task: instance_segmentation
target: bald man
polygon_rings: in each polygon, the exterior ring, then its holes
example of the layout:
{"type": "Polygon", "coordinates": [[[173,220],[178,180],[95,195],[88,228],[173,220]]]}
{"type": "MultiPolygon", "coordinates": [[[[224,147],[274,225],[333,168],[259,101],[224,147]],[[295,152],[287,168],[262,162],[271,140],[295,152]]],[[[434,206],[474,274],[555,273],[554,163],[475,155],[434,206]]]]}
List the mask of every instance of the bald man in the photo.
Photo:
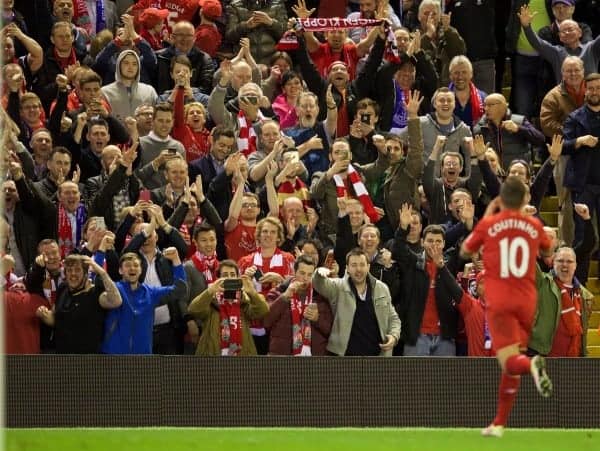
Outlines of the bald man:
{"type": "Polygon", "coordinates": [[[194,69],[190,83],[191,86],[199,88],[201,92],[208,95],[211,91],[212,87],[213,75],[216,69],[215,64],[210,56],[206,53],[194,46],[194,27],[190,22],[184,21],[180,21],[174,25],[172,34],[173,40],[173,45],[160,51],[156,52],[158,63],[157,83],[155,85],[157,92],[164,92],[169,89],[173,89],[173,81],[170,74],[170,69],[171,59],[178,54],[185,54],[189,59],[194,69]]]}
{"type": "Polygon", "coordinates": [[[505,98],[500,93],[492,93],[485,98],[484,105],[485,113],[473,128],[473,135],[482,134],[485,142],[489,142],[491,147],[495,150],[500,157],[503,169],[507,169],[511,161],[518,159],[530,162],[532,158],[532,146],[542,146],[545,142],[544,135],[533,126],[524,116],[511,113],[505,98]]]}

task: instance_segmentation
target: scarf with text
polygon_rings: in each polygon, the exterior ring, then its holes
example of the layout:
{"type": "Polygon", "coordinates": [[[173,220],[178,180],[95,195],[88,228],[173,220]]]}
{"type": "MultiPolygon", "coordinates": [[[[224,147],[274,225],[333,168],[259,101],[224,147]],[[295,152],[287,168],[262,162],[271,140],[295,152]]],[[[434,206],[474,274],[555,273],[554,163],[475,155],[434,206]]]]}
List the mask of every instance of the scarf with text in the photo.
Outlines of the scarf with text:
{"type": "MultiPolygon", "coordinates": [[[[483,115],[484,113],[484,102],[480,92],[476,87],[473,82],[470,82],[469,85],[470,98],[472,123],[476,124],[483,115]]],[[[454,92],[455,88],[454,83],[449,83],[449,89],[454,92]]]]}
{"type": "Polygon", "coordinates": [[[207,284],[211,284],[218,278],[217,271],[219,266],[219,262],[216,253],[214,253],[210,256],[206,256],[197,250],[192,257],[192,261],[197,270],[204,275],[207,284]]]}
{"type": "Polygon", "coordinates": [[[86,214],[85,207],[80,202],[75,213],[76,224],[75,237],[75,242],[73,242],[73,234],[72,225],[67,212],[61,202],[58,208],[58,242],[61,254],[61,258],[65,258],[69,253],[73,251],[80,241],[84,223],[86,220],[86,214]]]}
{"type": "MultiPolygon", "coordinates": [[[[384,21],[375,19],[365,19],[361,18],[353,19],[349,19],[337,17],[327,18],[319,17],[313,18],[296,18],[297,28],[312,32],[319,31],[330,31],[336,29],[347,29],[369,27],[380,26],[384,21]]],[[[400,53],[398,49],[395,35],[389,23],[385,22],[386,43],[385,48],[384,58],[391,62],[401,62],[400,53]]],[[[286,32],[276,46],[277,50],[284,51],[297,50],[299,47],[297,38],[294,32],[286,32]]],[[[345,62],[350,62],[351,58],[349,57],[347,48],[344,45],[342,52],[345,62]]],[[[354,79],[353,68],[349,78],[354,79]]],[[[325,55],[329,57],[332,55],[325,55]]]]}
{"type": "Polygon", "coordinates": [[[304,313],[307,306],[311,304],[313,295],[312,284],[309,283],[304,301],[299,298],[298,293],[295,293],[290,301],[290,308],[292,324],[292,354],[295,356],[311,356],[311,325],[309,320],[304,317],[304,313]]]}
{"type": "Polygon", "coordinates": [[[407,113],[405,102],[405,90],[401,88],[399,84],[394,80],[395,94],[395,105],[394,112],[392,118],[392,128],[402,128],[406,127],[408,122],[407,113]]]}
{"type": "Polygon", "coordinates": [[[241,352],[242,346],[241,291],[236,291],[236,299],[225,299],[222,293],[217,293],[216,298],[219,306],[220,326],[220,347],[222,356],[239,356],[241,352]]]}
{"type": "Polygon", "coordinates": [[[64,278],[63,273],[63,268],[61,263],[60,271],[58,275],[54,277],[46,270],[44,272],[44,279],[42,283],[42,288],[44,296],[53,307],[56,302],[57,298],[57,288],[60,284],[64,278]]]}
{"type": "MultiPolygon", "coordinates": [[[[244,112],[240,108],[237,118],[239,129],[237,141],[237,149],[246,157],[255,152],[257,148],[257,136],[252,123],[247,118],[244,112]]],[[[259,110],[258,119],[262,119],[262,116],[259,110]]]]}
{"type": "MultiPolygon", "coordinates": [[[[364,185],[360,176],[351,164],[349,164],[347,171],[349,181],[351,182],[357,198],[363,206],[364,211],[367,215],[372,223],[375,224],[380,218],[364,185]]],[[[333,176],[336,187],[337,198],[351,197],[347,195],[347,189],[343,179],[338,173],[333,176]]]]}
{"type": "Polygon", "coordinates": [[[566,357],[580,357],[583,329],[581,322],[581,312],[582,304],[581,289],[563,283],[555,276],[555,282],[560,290],[561,296],[561,322],[568,335],[572,337],[566,357]]]}

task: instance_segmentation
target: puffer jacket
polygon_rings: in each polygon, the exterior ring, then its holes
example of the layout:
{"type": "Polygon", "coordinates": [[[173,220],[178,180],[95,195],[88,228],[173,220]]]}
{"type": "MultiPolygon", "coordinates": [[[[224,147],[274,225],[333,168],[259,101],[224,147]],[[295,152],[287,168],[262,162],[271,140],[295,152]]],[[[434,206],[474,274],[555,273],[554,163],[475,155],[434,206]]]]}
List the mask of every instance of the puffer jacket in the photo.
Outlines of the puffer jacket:
{"type": "Polygon", "coordinates": [[[270,64],[270,59],[275,51],[275,46],[287,28],[287,13],[284,4],[282,0],[233,0],[226,8],[226,16],[228,20],[225,35],[225,40],[235,44],[233,50],[237,53],[239,50],[239,44],[240,39],[246,37],[250,39],[250,47],[254,58],[258,64],[270,64]],[[248,28],[245,23],[252,15],[253,11],[260,11],[265,13],[273,20],[273,24],[269,26],[264,25],[260,25],[252,29],[248,28]]]}

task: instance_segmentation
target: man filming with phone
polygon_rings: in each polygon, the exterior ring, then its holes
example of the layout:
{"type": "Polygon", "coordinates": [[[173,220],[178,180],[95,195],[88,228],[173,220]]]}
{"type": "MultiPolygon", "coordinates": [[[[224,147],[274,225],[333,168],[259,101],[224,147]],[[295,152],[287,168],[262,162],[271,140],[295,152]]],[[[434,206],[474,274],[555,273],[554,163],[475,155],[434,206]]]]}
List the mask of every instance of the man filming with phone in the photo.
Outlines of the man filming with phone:
{"type": "Polygon", "coordinates": [[[251,277],[247,275],[240,276],[237,264],[232,260],[225,260],[220,263],[218,274],[219,278],[191,302],[188,308],[188,314],[202,321],[202,332],[195,355],[210,356],[245,356],[258,354],[250,330],[251,321],[261,319],[268,313],[269,309],[264,297],[256,291],[251,277]]]}

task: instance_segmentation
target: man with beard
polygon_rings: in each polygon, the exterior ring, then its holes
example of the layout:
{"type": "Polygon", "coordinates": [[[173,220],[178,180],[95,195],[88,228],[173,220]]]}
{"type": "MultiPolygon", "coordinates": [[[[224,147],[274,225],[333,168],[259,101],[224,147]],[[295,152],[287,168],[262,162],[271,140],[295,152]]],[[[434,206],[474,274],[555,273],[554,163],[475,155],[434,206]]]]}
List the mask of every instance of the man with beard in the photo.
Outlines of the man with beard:
{"type": "MultiPolygon", "coordinates": [[[[565,187],[571,189],[574,202],[587,204],[591,215],[595,213],[600,224],[600,158],[599,149],[600,125],[597,118],[600,112],[600,74],[592,73],[586,77],[585,104],[571,113],[564,122],[563,133],[564,138],[563,153],[571,156],[567,164],[564,182],[565,187]]],[[[579,243],[583,236],[583,223],[579,215],[575,215],[575,244],[579,243]]]]}
{"type": "Polygon", "coordinates": [[[265,327],[270,330],[269,341],[269,355],[317,356],[326,354],[326,348],[332,324],[332,313],[328,302],[313,290],[311,278],[316,266],[312,258],[306,255],[300,255],[294,263],[294,276],[268,293],[269,311],[264,321],[265,327]]]}
{"type": "Polygon", "coordinates": [[[332,328],[327,347],[327,351],[333,355],[344,356],[391,356],[393,348],[400,338],[400,320],[393,306],[388,287],[369,273],[370,265],[367,254],[361,249],[353,249],[346,257],[347,275],[343,278],[329,278],[330,270],[323,267],[318,268],[312,276],[313,288],[330,302],[334,316],[332,328]]]}
{"type": "MultiPolygon", "coordinates": [[[[562,67],[562,81],[548,92],[542,102],[540,114],[540,127],[547,138],[562,134],[564,121],[571,112],[583,105],[585,98],[584,65],[582,60],[575,56],[570,56],[564,59],[562,67]]],[[[554,179],[556,187],[559,205],[558,224],[561,238],[564,243],[571,245],[574,237],[573,204],[571,192],[564,185],[564,179],[566,166],[570,157],[566,155],[561,155],[554,168],[554,179]]]]}
{"type": "MultiPolygon", "coordinates": [[[[359,11],[351,12],[347,17],[348,20],[364,19],[377,19],[378,13],[383,14],[381,18],[385,17],[390,23],[393,29],[399,28],[401,24],[400,20],[387,0],[360,0],[359,5],[359,11]]],[[[357,27],[349,30],[348,33],[348,37],[354,41],[357,45],[369,35],[367,27],[357,27]]]]}
{"type": "Polygon", "coordinates": [[[156,307],[178,297],[183,298],[186,290],[185,280],[185,272],[179,258],[178,251],[173,247],[168,247],[162,254],[167,264],[170,268],[172,284],[163,286],[153,286],[146,283],[140,283],[140,277],[142,273],[142,260],[136,253],[127,252],[122,255],[119,262],[119,271],[123,279],[116,284],[121,296],[124,301],[120,307],[108,313],[105,323],[105,331],[102,352],[106,354],[151,354],[153,347],[153,326],[156,307]]]}
{"type": "Polygon", "coordinates": [[[56,352],[60,354],[92,354],[99,353],[103,339],[105,311],[120,307],[122,303],[121,295],[106,271],[88,256],[71,255],[64,259],[65,284],[58,288],[57,302],[52,310],[42,305],[38,310],[38,315],[46,325],[54,327],[56,352]],[[91,282],[87,276],[90,269],[96,274],[95,284],[91,282]]]}

